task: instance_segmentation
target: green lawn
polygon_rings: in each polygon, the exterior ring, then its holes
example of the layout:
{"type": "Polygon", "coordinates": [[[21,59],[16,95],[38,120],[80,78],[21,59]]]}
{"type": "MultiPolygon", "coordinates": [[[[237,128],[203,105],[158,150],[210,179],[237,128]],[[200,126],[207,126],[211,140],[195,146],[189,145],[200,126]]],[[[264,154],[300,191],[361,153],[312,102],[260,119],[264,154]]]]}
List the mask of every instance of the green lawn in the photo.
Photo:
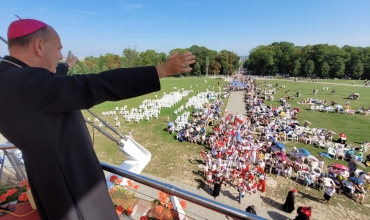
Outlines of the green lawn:
{"type": "MultiPolygon", "coordinates": [[[[351,86],[351,80],[348,85],[340,85],[345,80],[327,80],[331,83],[336,82],[341,83],[339,84],[326,84],[324,81],[320,83],[298,82],[283,80],[268,80],[267,82],[273,84],[274,87],[277,82],[279,90],[275,96],[275,100],[266,103],[275,106],[279,106],[279,97],[284,97],[288,95],[286,91],[290,90],[289,95],[294,95],[299,89],[302,95],[289,103],[294,108],[299,108],[298,120],[302,125],[304,120],[308,120],[312,123],[309,127],[324,128],[335,131],[338,134],[334,135],[333,141],[337,141],[339,133],[344,132],[347,136],[347,143],[353,147],[357,147],[369,139],[370,117],[357,114],[353,115],[338,114],[332,113],[326,113],[318,111],[310,111],[308,105],[296,103],[301,101],[305,98],[315,98],[321,100],[327,100],[330,104],[331,100],[343,106],[345,106],[349,94],[356,92],[360,94],[359,100],[349,100],[351,108],[356,111],[361,107],[370,108],[370,88],[363,86],[351,86]],[[312,95],[315,88],[319,91],[316,96],[312,95]],[[322,88],[327,86],[329,87],[329,91],[322,91],[322,88]],[[334,95],[330,94],[332,89],[337,89],[334,95]],[[281,85],[285,85],[285,88],[280,88],[281,85]]],[[[289,151],[294,145],[298,148],[302,147],[308,150],[313,156],[318,156],[318,153],[325,150],[316,148],[311,145],[307,145],[295,142],[285,142],[289,151]]],[[[328,165],[334,162],[346,164],[346,162],[338,161],[329,159],[325,159],[328,165]]],[[[267,80],[259,80],[258,83],[265,84],[261,82],[267,80]]],[[[367,155],[370,151],[364,154],[367,155]]],[[[366,170],[370,171],[368,167],[366,170]]]]}
{"type": "MultiPolygon", "coordinates": [[[[180,106],[186,103],[186,97],[180,103],[170,109],[163,109],[158,119],[136,123],[127,123],[120,117],[121,127],[117,129],[123,134],[127,134],[128,130],[133,129],[134,139],[148,149],[152,154],[152,159],[143,172],[198,187],[204,187],[204,179],[202,175],[202,170],[197,166],[204,161],[199,154],[199,150],[204,150],[206,146],[175,141],[173,136],[164,131],[167,125],[167,116],[173,121],[176,117],[173,112],[180,106]]],[[[367,109],[370,104],[369,88],[346,85],[318,83],[299,82],[280,80],[268,80],[273,84],[286,85],[286,89],[281,89],[275,96],[275,101],[267,103],[275,106],[279,106],[278,98],[286,96],[285,91],[290,90],[291,95],[300,90],[302,95],[290,104],[301,109],[297,117],[302,124],[305,119],[313,123],[309,127],[326,128],[335,131],[336,133],[345,132],[350,145],[355,147],[369,138],[368,132],[370,117],[366,117],[357,114],[349,115],[308,111],[308,106],[295,103],[307,97],[314,97],[311,90],[318,89],[320,93],[314,98],[334,101],[345,106],[348,95],[356,91],[361,94],[360,100],[350,101],[350,106],[356,110],[363,105],[367,109]],[[321,92],[322,86],[329,86],[329,91],[321,92]],[[337,91],[335,95],[329,94],[333,87],[337,91]]],[[[144,99],[154,99],[157,94],[159,99],[164,92],[168,93],[174,90],[173,87],[188,89],[192,86],[193,93],[189,94],[188,98],[214,86],[216,91],[219,81],[221,87],[226,83],[222,80],[212,79],[198,78],[167,78],[161,80],[162,91],[135,98],[118,102],[107,102],[92,108],[94,112],[100,115],[102,111],[112,110],[116,107],[127,105],[128,109],[139,106],[144,99]]],[[[98,132],[89,127],[91,133],[94,137],[94,148],[100,160],[115,165],[121,164],[125,158],[116,145],[98,132]]],[[[285,199],[286,193],[294,185],[300,192],[300,196],[315,201],[322,197],[322,193],[295,183],[294,178],[287,185],[285,179],[278,177],[279,190],[267,190],[266,197],[273,198],[285,199]]],[[[336,205],[340,203],[350,209],[369,214],[370,212],[363,206],[358,206],[343,196],[336,196],[330,204],[336,205]]],[[[285,142],[288,151],[294,146],[307,149],[312,155],[317,156],[319,152],[326,150],[295,142],[285,142]]],[[[325,162],[325,166],[337,162],[347,165],[346,162],[322,158],[325,162]]],[[[113,116],[104,117],[109,123],[114,124],[113,116]]],[[[365,206],[369,205],[368,199],[365,199],[365,206]]],[[[343,80],[335,80],[339,83],[343,83],[343,80]]],[[[85,110],[86,117],[91,117],[85,110]]],[[[369,167],[363,170],[370,171],[369,167]]],[[[228,103],[226,98],[223,102],[228,103]]],[[[222,111],[226,108],[225,104],[222,111]]],[[[334,139],[338,138],[337,134],[334,139]]]]}
{"type": "MultiPolygon", "coordinates": [[[[218,90],[218,81],[221,87],[226,84],[226,81],[208,78],[166,78],[161,80],[161,91],[128,100],[116,102],[107,102],[94,107],[91,110],[100,115],[102,111],[112,110],[116,107],[122,107],[126,104],[129,110],[133,107],[138,107],[144,99],[155,99],[156,94],[160,99],[165,91],[167,93],[174,91],[174,86],[178,89],[193,90],[187,98],[183,98],[181,102],[176,105],[172,108],[162,108],[161,113],[158,119],[153,118],[149,121],[142,121],[139,123],[132,122],[128,123],[124,121],[122,116],[120,117],[121,127],[117,129],[125,135],[131,129],[133,129],[133,135],[136,141],[148,149],[152,154],[152,158],[150,162],[143,172],[166,178],[172,180],[179,180],[179,178],[190,184],[194,184],[194,180],[198,175],[194,174],[198,169],[198,165],[201,159],[199,151],[204,150],[204,146],[187,143],[180,143],[174,139],[174,136],[163,130],[167,128],[167,116],[172,121],[176,120],[175,110],[186,103],[187,99],[197,94],[198,91],[201,92],[208,90],[218,90]]],[[[99,160],[116,165],[121,164],[125,159],[123,155],[119,150],[115,143],[111,141],[95,130],[94,135],[94,147],[99,159],[99,160]]],[[[114,116],[102,117],[114,126],[114,116]]],[[[85,117],[92,117],[88,112],[84,111],[85,117]]],[[[223,103],[227,103],[227,99],[225,99],[223,103]]],[[[91,134],[93,129],[89,127],[91,134]]],[[[192,111],[192,109],[187,109],[187,111],[192,111]]],[[[226,104],[222,107],[225,108],[226,104]]]]}
{"type": "MultiPolygon", "coordinates": [[[[319,83],[298,82],[282,80],[269,80],[268,82],[274,84],[279,83],[279,90],[275,97],[275,101],[266,102],[275,106],[279,105],[278,99],[287,95],[285,92],[290,89],[290,96],[300,89],[302,96],[289,103],[293,106],[302,109],[299,113],[298,118],[301,123],[305,120],[312,122],[311,127],[326,128],[334,131],[338,134],[344,131],[347,135],[347,141],[351,146],[356,147],[369,138],[368,132],[370,117],[366,117],[362,115],[349,115],[329,113],[308,110],[308,105],[297,104],[297,102],[309,97],[331,101],[334,101],[344,106],[347,100],[348,95],[357,91],[360,95],[360,100],[350,101],[350,106],[356,110],[362,106],[368,108],[370,104],[370,96],[367,96],[370,88],[362,86],[350,86],[319,83]],[[319,90],[319,94],[313,97],[312,93],[313,88],[319,90]],[[329,92],[320,90],[325,86],[329,86],[329,92]],[[337,89],[335,95],[331,95],[330,91],[333,88],[337,89]],[[285,89],[280,88],[281,85],[286,85],[285,89]]],[[[180,103],[170,109],[163,108],[158,119],[153,119],[149,121],[143,121],[139,123],[130,123],[124,122],[123,117],[120,118],[121,126],[118,130],[125,135],[131,128],[135,139],[152,153],[152,159],[144,171],[164,178],[175,179],[180,176],[185,180],[184,176],[189,177],[191,182],[197,175],[191,175],[198,170],[199,150],[203,150],[204,146],[196,145],[188,143],[180,143],[174,140],[174,135],[171,135],[164,131],[167,123],[167,115],[172,122],[176,117],[173,111],[186,102],[187,98],[184,98],[180,103]],[[183,166],[189,168],[184,171],[183,166]],[[162,169],[166,167],[172,167],[169,169],[162,169]]],[[[212,79],[198,78],[167,78],[161,80],[162,86],[161,91],[132,99],[115,102],[107,102],[94,107],[92,110],[96,113],[100,115],[102,111],[112,110],[116,107],[120,107],[127,105],[129,109],[133,107],[138,107],[144,99],[154,99],[156,94],[158,98],[163,97],[163,92],[169,93],[174,90],[174,86],[178,89],[184,88],[188,90],[192,89],[193,93],[189,94],[189,98],[195,95],[198,91],[202,92],[213,88],[217,90],[219,81],[221,87],[226,83],[222,80],[212,79]]],[[[115,144],[95,130],[92,134],[92,128],[89,127],[94,139],[94,146],[97,154],[100,160],[116,165],[121,164],[125,159],[115,144]]],[[[313,155],[317,156],[319,152],[325,150],[316,148],[311,145],[306,145],[295,142],[286,142],[288,150],[294,146],[299,148],[303,147],[310,151],[313,155]]],[[[103,117],[112,124],[114,124],[113,116],[103,117]]],[[[336,161],[327,159],[327,163],[338,162],[336,161]]],[[[346,80],[331,80],[341,83],[346,80]]],[[[91,117],[87,112],[83,112],[87,117],[91,117]]],[[[334,139],[339,138],[335,134],[334,139]]],[[[262,80],[258,81],[263,85],[262,80]]],[[[223,103],[227,103],[226,99],[223,103]]]]}

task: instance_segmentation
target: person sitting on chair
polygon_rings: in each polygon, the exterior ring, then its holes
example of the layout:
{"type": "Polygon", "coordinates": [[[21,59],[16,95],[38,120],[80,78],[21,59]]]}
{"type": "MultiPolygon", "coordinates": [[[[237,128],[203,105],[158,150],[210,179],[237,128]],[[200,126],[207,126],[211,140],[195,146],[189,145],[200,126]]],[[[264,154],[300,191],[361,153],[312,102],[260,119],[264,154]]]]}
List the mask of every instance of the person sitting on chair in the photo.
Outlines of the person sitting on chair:
{"type": "Polygon", "coordinates": [[[341,187],[340,187],[338,195],[339,194],[344,194],[344,195],[348,193],[349,196],[351,197],[351,196],[354,192],[354,184],[351,180],[347,179],[348,180],[343,180],[341,183],[341,187]]]}
{"type": "Polygon", "coordinates": [[[362,183],[357,182],[354,186],[355,190],[355,194],[357,195],[357,199],[355,200],[356,204],[358,202],[362,205],[365,198],[366,191],[365,190],[362,183]]]}
{"type": "Polygon", "coordinates": [[[318,179],[317,177],[316,188],[319,192],[320,191],[323,190],[325,183],[325,174],[323,173],[321,173],[319,177],[318,179]]]}
{"type": "Polygon", "coordinates": [[[349,149],[351,150],[346,151],[345,156],[345,160],[349,160],[353,157],[354,153],[354,148],[349,149]]]}
{"type": "Polygon", "coordinates": [[[364,162],[365,165],[368,166],[370,165],[370,155],[369,153],[366,157],[365,161],[364,162]]]}
{"type": "Polygon", "coordinates": [[[336,147],[336,157],[337,159],[341,158],[343,160],[345,157],[344,151],[342,146],[340,144],[337,149],[336,147]]]}
{"type": "Polygon", "coordinates": [[[346,144],[346,134],[344,133],[340,133],[339,136],[339,138],[337,142],[342,144],[346,144]]]}

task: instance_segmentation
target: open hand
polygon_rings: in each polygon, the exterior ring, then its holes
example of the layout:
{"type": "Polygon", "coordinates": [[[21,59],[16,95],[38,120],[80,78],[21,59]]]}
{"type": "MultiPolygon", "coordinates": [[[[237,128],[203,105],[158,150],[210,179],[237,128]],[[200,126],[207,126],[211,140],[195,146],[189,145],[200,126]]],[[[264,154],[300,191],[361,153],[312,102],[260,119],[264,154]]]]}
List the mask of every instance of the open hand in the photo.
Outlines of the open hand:
{"type": "Polygon", "coordinates": [[[76,64],[78,58],[74,56],[70,53],[69,53],[66,59],[66,63],[68,64],[70,69],[76,64]]]}
{"type": "Polygon", "coordinates": [[[168,58],[166,62],[158,66],[156,66],[159,78],[161,78],[167,76],[173,75],[184,72],[189,72],[193,69],[188,66],[190,65],[194,63],[195,63],[195,54],[194,56],[191,52],[187,52],[180,54],[179,55],[177,51],[168,57],[168,58]]]}

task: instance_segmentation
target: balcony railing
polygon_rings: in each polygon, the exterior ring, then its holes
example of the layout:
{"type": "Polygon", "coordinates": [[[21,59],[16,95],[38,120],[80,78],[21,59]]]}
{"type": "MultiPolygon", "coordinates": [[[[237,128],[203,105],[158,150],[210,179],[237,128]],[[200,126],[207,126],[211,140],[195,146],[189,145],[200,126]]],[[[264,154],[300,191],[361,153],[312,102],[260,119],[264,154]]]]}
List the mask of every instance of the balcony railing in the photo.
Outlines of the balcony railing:
{"type": "MultiPolygon", "coordinates": [[[[137,174],[103,162],[100,162],[103,169],[104,170],[117,175],[147,186],[161,191],[170,195],[172,195],[208,209],[226,216],[228,216],[234,219],[246,219],[255,220],[266,219],[261,217],[260,217],[221,203],[198,195],[169,184],[158,181],[139,174],[137,174]]],[[[17,178],[23,178],[24,166],[23,168],[23,172],[20,168],[19,163],[17,156],[13,153],[16,147],[11,144],[0,144],[0,150],[4,151],[6,156],[12,164],[17,162],[18,166],[15,170],[15,174],[19,168],[19,172],[21,172],[21,176],[16,174],[17,178]]],[[[210,216],[209,219],[213,219],[210,216]]]]}

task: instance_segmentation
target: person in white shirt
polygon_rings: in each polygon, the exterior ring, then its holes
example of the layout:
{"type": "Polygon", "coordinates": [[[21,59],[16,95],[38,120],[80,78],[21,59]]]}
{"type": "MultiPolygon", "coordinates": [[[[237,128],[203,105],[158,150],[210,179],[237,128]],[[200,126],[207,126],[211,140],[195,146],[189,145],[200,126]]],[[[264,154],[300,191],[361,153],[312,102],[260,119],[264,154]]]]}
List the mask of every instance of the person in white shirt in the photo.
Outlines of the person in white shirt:
{"type": "Polygon", "coordinates": [[[284,173],[285,178],[288,179],[288,176],[290,178],[292,174],[292,166],[291,165],[287,165],[285,168],[284,173]]]}
{"type": "Polygon", "coordinates": [[[239,196],[239,200],[238,198],[239,205],[241,203],[241,199],[244,198],[245,193],[245,189],[243,185],[244,184],[239,184],[238,188],[239,196]]]}
{"type": "Polygon", "coordinates": [[[209,168],[208,165],[205,165],[204,168],[204,176],[206,176],[208,172],[209,168]]]}
{"type": "Polygon", "coordinates": [[[207,177],[207,179],[208,187],[211,188],[213,180],[213,177],[212,172],[208,172],[207,177]]]}
{"type": "Polygon", "coordinates": [[[334,182],[331,186],[327,187],[326,191],[325,189],[324,198],[325,200],[324,204],[327,205],[328,205],[329,202],[331,198],[336,191],[334,182]]]}
{"type": "Polygon", "coordinates": [[[343,157],[344,159],[345,157],[344,151],[341,145],[340,146],[336,148],[336,159],[341,158],[342,158],[343,161],[343,157]]]}

